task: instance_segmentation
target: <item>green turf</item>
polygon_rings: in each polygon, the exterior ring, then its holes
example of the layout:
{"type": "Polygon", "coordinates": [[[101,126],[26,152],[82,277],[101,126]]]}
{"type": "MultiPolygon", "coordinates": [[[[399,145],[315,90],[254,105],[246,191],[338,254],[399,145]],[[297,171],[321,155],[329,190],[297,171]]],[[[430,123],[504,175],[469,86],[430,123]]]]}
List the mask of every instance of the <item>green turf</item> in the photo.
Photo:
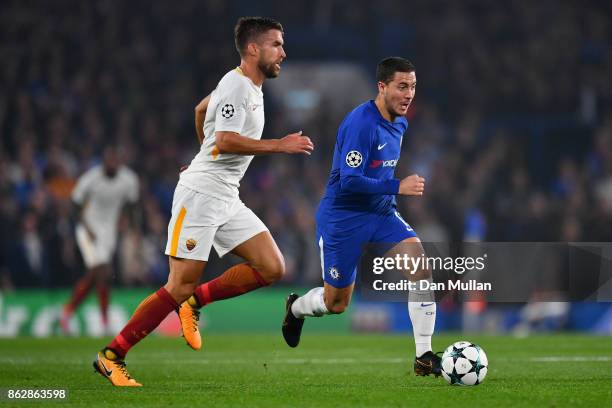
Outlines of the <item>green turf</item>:
{"type": "Polygon", "coordinates": [[[380,335],[326,335],[306,333],[298,349],[288,349],[278,335],[218,335],[206,337],[203,351],[194,352],[180,339],[149,338],[133,349],[127,361],[131,374],[145,386],[139,389],[117,389],[92,370],[91,361],[97,349],[105,343],[104,339],[34,339],[0,340],[0,387],[37,388],[67,388],[70,394],[67,402],[33,402],[16,404],[0,400],[0,406],[70,406],[141,407],[145,406],[202,407],[236,406],[247,407],[303,406],[324,407],[358,406],[365,407],[427,406],[432,407],[494,406],[597,407],[612,406],[612,338],[574,335],[541,336],[524,339],[454,335],[436,336],[434,345],[438,350],[464,337],[481,345],[489,356],[490,368],[485,383],[475,387],[448,386],[442,378],[414,377],[411,368],[413,347],[411,337],[380,335]],[[552,356],[554,361],[537,361],[552,356]]]}

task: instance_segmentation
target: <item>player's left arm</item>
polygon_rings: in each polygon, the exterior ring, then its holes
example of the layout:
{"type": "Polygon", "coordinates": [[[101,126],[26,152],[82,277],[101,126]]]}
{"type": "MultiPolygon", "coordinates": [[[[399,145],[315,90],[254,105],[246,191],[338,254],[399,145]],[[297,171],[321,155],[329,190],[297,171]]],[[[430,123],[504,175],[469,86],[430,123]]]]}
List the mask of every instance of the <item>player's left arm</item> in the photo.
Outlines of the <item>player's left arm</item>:
{"type": "Polygon", "coordinates": [[[219,99],[219,106],[215,114],[215,144],[220,153],[226,153],[244,155],[258,155],[276,153],[303,154],[310,155],[314,147],[311,139],[300,132],[289,134],[277,139],[255,139],[242,134],[247,115],[248,95],[249,91],[248,86],[244,81],[240,81],[225,87],[220,86],[215,90],[215,94],[219,99]]]}
{"type": "Polygon", "coordinates": [[[87,207],[91,192],[93,190],[95,183],[95,178],[94,173],[90,170],[77,179],[77,183],[71,194],[71,199],[74,205],[73,209],[74,217],[77,223],[81,224],[91,239],[94,241],[96,240],[96,235],[91,226],[87,222],[84,212],[86,207],[87,207]]]}
{"type": "Polygon", "coordinates": [[[139,201],[140,195],[140,186],[138,178],[135,173],[130,172],[130,175],[126,184],[126,192],[124,210],[128,217],[131,226],[136,229],[141,227],[142,223],[142,213],[139,201]]]}
{"type": "Polygon", "coordinates": [[[142,225],[142,212],[140,206],[138,202],[127,202],[124,207],[124,213],[129,221],[129,225],[130,225],[132,229],[139,229],[142,225]]]}
{"type": "Polygon", "coordinates": [[[195,108],[195,127],[198,139],[200,145],[202,144],[205,137],[203,129],[207,109],[211,98],[211,93],[209,95],[202,99],[195,108]]]}
{"type": "Polygon", "coordinates": [[[308,136],[302,135],[302,131],[295,133],[289,134],[279,139],[267,139],[257,140],[241,135],[237,132],[221,131],[217,131],[215,134],[216,145],[221,153],[229,153],[245,155],[259,155],[273,153],[305,154],[310,155],[314,148],[314,145],[308,136]]]}

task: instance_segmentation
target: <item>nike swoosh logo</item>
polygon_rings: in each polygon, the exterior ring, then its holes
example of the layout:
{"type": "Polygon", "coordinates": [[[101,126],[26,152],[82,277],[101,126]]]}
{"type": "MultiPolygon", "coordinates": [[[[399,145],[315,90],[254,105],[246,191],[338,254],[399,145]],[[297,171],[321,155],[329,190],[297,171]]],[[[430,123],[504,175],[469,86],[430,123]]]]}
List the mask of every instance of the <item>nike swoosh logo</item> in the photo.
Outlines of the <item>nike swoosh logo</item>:
{"type": "Polygon", "coordinates": [[[109,371],[102,361],[99,358],[98,360],[99,364],[101,365],[104,370],[106,374],[106,375],[110,377],[112,374],[112,370],[109,371]]]}
{"type": "Polygon", "coordinates": [[[378,150],[379,150],[383,149],[386,145],[388,143],[385,143],[381,145],[378,145],[378,150]]]}
{"type": "Polygon", "coordinates": [[[430,306],[434,304],[434,302],[428,304],[422,303],[421,302],[421,307],[425,307],[430,306]]]}

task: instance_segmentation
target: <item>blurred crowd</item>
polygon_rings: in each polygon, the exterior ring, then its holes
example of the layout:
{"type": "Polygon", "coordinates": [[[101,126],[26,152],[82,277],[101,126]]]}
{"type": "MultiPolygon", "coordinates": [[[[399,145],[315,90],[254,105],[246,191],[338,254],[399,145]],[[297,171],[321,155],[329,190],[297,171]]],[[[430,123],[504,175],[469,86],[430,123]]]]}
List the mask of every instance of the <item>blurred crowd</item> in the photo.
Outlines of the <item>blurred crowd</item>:
{"type": "MultiPolygon", "coordinates": [[[[284,23],[288,61],[348,61],[361,66],[372,77],[372,97],[375,93],[374,66],[383,56],[402,55],[416,63],[419,86],[396,175],[417,173],[427,178],[424,198],[398,198],[401,213],[425,241],[612,241],[612,5],[608,2],[539,1],[522,2],[358,0],[350,2],[317,0],[313,2],[239,1],[124,2],[103,0],[94,2],[56,1],[48,3],[4,1],[0,12],[0,289],[32,286],[61,287],[70,285],[84,270],[74,240],[74,214],[69,195],[79,175],[98,162],[104,145],[120,145],[126,162],[141,177],[141,226],[121,220],[121,238],[116,259],[117,285],[151,285],[165,281],[168,264],[163,253],[172,198],[180,166],[189,162],[198,149],[193,122],[193,108],[216,84],[222,75],[240,62],[233,44],[233,26],[240,15],[268,15],[284,23]]],[[[316,151],[312,157],[276,156],[255,158],[242,183],[241,198],[267,224],[286,257],[289,282],[310,284],[320,279],[318,252],[314,240],[314,213],[327,181],[337,128],[343,117],[330,115],[324,100],[315,119],[302,130],[315,139],[316,151]]],[[[266,137],[279,137],[294,129],[284,129],[283,106],[266,96],[266,137]]],[[[231,259],[211,262],[207,275],[216,275],[231,259]]]]}

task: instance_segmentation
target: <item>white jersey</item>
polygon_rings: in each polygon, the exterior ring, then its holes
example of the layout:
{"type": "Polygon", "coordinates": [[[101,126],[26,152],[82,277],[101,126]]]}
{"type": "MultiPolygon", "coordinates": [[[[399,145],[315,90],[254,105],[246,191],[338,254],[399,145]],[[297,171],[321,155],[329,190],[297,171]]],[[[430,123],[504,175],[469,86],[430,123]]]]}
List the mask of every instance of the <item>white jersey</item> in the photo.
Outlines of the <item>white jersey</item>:
{"type": "Polygon", "coordinates": [[[135,203],[138,199],[139,193],[139,183],[136,174],[126,166],[121,166],[113,178],[107,177],[101,164],[85,172],[78,180],[72,194],[72,200],[79,205],[84,205],[83,217],[88,226],[93,230],[97,240],[104,241],[112,246],[116,240],[118,220],[122,206],[127,202],[135,203]]]}
{"type": "Polygon", "coordinates": [[[261,140],[265,120],[264,115],[263,94],[261,87],[257,86],[237,68],[225,74],[211,95],[204,123],[204,139],[199,152],[192,161],[188,169],[181,173],[179,183],[191,189],[201,193],[211,195],[222,200],[229,201],[238,197],[238,188],[240,182],[254,156],[244,155],[220,153],[215,143],[215,132],[222,131],[231,131],[252,139],[261,140]]]}

